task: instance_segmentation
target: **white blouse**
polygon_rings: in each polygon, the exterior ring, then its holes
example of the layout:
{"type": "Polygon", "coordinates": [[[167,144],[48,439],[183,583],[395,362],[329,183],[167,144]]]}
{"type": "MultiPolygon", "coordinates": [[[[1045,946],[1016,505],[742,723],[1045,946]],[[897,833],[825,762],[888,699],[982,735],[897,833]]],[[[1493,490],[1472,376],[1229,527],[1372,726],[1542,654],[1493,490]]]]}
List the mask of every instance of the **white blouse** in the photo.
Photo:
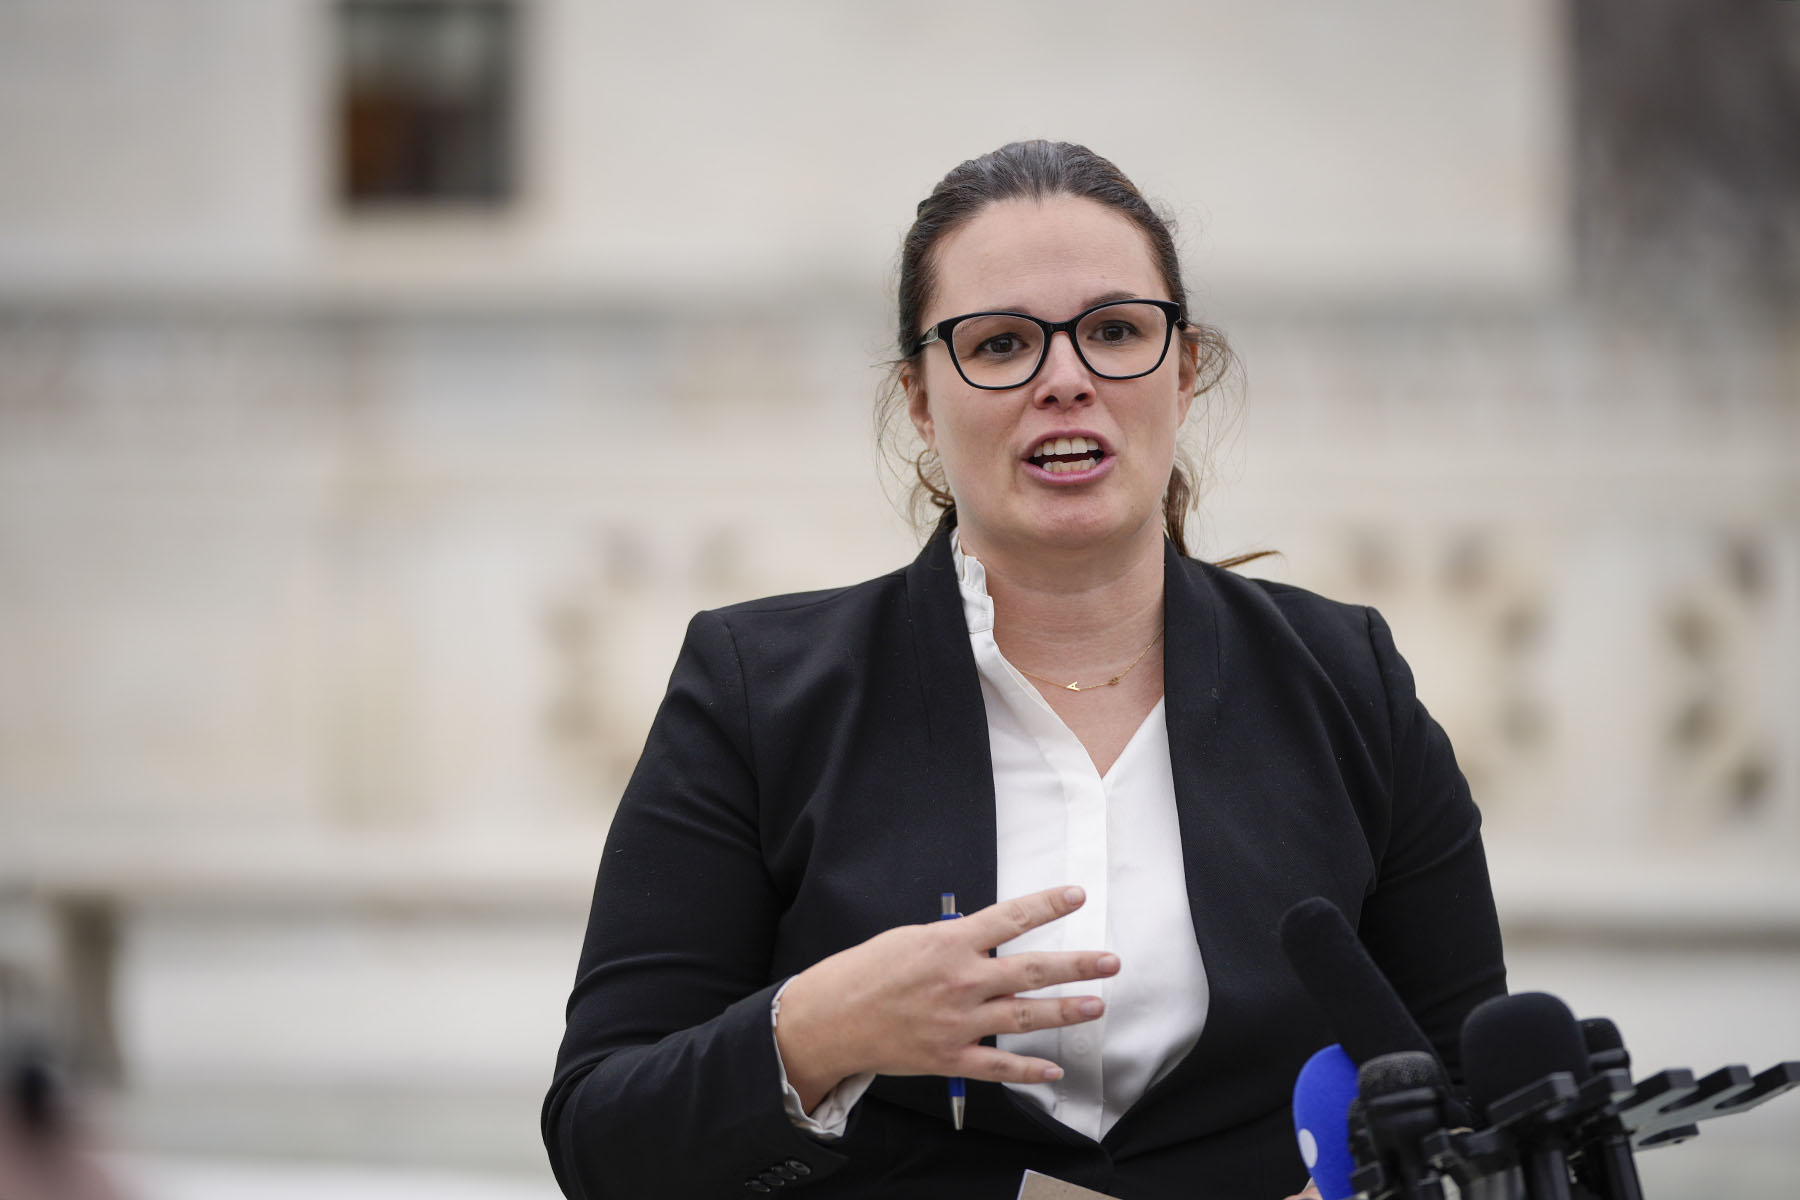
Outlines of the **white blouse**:
{"type": "Polygon", "coordinates": [[[996,896],[1007,898],[1073,882],[1087,890],[1087,902],[1075,912],[1001,946],[999,953],[1102,949],[1118,954],[1121,970],[1109,979],[1057,985],[1029,996],[1101,994],[1108,1011],[1095,1021],[997,1038],[1001,1049],[1057,1061],[1066,1074],[1056,1083],[1006,1085],[1069,1127],[1099,1140],[1137,1099],[1175,1067],[1197,1041],[1205,1019],[1209,992],[1189,910],[1164,703],[1160,700],[1103,777],[1083,746],[1029,680],[1003,657],[993,637],[994,611],[981,562],[961,550],[954,542],[965,613],[986,707],[996,792],[997,840],[996,896]]]}
{"type": "MultiPolygon", "coordinates": [[[[994,775],[997,831],[996,896],[1005,899],[1061,885],[1078,884],[1088,892],[1082,909],[1004,944],[997,953],[1103,949],[1119,955],[1121,970],[1109,979],[1054,986],[1025,994],[1035,996],[1100,994],[1108,1009],[1097,1021],[997,1038],[1000,1049],[1056,1061],[1066,1072],[1056,1083],[1008,1084],[1021,1098],[1077,1131],[1098,1141],[1136,1100],[1171,1071],[1196,1043],[1207,1016],[1208,988],[1188,904],[1164,705],[1160,700],[1103,777],[1078,739],[1026,678],[1002,656],[993,636],[994,611],[981,563],[952,540],[965,616],[985,703],[994,775]]],[[[796,1124],[820,1136],[841,1136],[851,1110],[873,1078],[865,1074],[842,1081],[808,1117],[784,1076],[787,1111],[796,1124]]]]}

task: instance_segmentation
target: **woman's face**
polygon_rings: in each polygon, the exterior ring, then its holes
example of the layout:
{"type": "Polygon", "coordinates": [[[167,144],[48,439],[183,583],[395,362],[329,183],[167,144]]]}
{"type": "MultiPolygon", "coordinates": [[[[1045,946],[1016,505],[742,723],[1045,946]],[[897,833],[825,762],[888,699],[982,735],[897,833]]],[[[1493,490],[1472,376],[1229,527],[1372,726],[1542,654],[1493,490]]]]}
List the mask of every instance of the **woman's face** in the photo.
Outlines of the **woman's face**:
{"type": "MultiPolygon", "coordinates": [[[[954,499],[964,542],[977,555],[990,550],[1025,552],[1122,547],[1137,539],[1161,541],[1161,501],[1171,473],[1178,432],[1195,387],[1195,355],[1176,333],[1161,365],[1146,377],[1114,381],[1094,375],[1076,355],[1067,334],[1054,335],[1038,374],[1021,386],[1002,391],[975,389],[961,377],[944,344],[930,344],[903,377],[912,419],[922,438],[939,456],[954,499]],[[1076,455],[1074,471],[1042,455],[1047,443],[1072,439],[1063,456],[1076,455]],[[1097,442],[1099,452],[1078,457],[1097,442]]],[[[1129,219],[1090,199],[1060,197],[995,202],[940,243],[936,253],[937,287],[924,312],[924,328],[951,317],[979,311],[1017,311],[1057,323],[1112,299],[1170,299],[1143,234],[1129,219]]]]}

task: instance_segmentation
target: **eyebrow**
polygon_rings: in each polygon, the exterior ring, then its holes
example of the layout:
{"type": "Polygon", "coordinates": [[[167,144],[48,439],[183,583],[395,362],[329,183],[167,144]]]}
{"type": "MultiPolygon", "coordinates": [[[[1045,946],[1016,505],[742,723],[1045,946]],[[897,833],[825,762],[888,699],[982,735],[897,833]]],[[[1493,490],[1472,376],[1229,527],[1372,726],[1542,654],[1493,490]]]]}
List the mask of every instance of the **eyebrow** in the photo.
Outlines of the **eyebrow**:
{"type": "MultiPolygon", "coordinates": [[[[1090,296],[1079,304],[1075,311],[1080,312],[1100,305],[1119,301],[1145,299],[1150,298],[1133,291],[1117,289],[1090,296]]],[[[1029,310],[1024,306],[1016,304],[973,310],[983,312],[1008,312],[1029,314],[1029,310]]]]}

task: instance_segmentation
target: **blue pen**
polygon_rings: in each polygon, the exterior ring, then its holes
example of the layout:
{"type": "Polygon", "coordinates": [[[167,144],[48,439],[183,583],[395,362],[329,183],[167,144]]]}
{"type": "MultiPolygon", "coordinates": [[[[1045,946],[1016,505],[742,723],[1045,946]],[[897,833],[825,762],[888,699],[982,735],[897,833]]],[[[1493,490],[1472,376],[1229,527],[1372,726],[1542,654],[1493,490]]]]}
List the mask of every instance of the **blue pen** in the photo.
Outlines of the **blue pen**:
{"type": "MultiPolygon", "coordinates": [[[[948,1085],[951,1111],[954,1129],[960,1132],[963,1128],[966,1103],[966,1083],[962,1077],[949,1077],[948,1085]]],[[[942,892],[940,898],[940,920],[956,919],[962,915],[957,910],[956,898],[954,892],[942,892]]]]}

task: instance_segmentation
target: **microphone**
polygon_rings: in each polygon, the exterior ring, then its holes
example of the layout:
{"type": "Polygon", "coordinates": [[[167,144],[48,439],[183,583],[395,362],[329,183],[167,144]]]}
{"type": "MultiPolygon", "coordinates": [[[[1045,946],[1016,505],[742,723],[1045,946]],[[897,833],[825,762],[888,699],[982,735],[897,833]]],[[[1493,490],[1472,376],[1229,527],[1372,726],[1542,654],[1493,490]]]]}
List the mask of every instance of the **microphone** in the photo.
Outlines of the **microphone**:
{"type": "MultiPolygon", "coordinates": [[[[1642,1200],[1641,1184],[1633,1156],[1630,1136],[1618,1118],[1616,1109],[1610,1104],[1588,1131],[1572,1164],[1576,1181],[1603,1200],[1642,1200]]],[[[1586,1051],[1590,1072],[1617,1071],[1629,1072],[1631,1060],[1617,1026],[1606,1017],[1581,1019],[1579,1026],[1586,1051]]]]}
{"type": "Polygon", "coordinates": [[[1587,1046],[1575,1017],[1561,1000],[1545,993],[1526,993],[1490,998],[1471,1011],[1461,1033],[1463,1066],[1471,1097],[1493,1127],[1507,1132],[1517,1142],[1527,1196],[1532,1200],[1570,1200],[1567,1133],[1564,1122],[1581,1107],[1581,1084],[1591,1077],[1587,1046]]]}
{"type": "Polygon", "coordinates": [[[1320,1050],[1307,1060],[1295,1080],[1292,1109],[1299,1152],[1324,1200],[1347,1200],[1356,1194],[1350,1180],[1354,1164],[1349,1144],[1348,1110],[1358,1094],[1358,1069],[1341,1045],[1333,1044],[1320,1050]]]}
{"type": "Polygon", "coordinates": [[[1288,961],[1317,1006],[1333,1028],[1345,1053],[1359,1065],[1379,1056],[1397,1051],[1415,1051],[1436,1056],[1432,1045],[1356,935],[1343,913],[1324,897],[1310,897],[1292,906],[1280,920],[1280,939],[1288,961]]]}
{"type": "Polygon", "coordinates": [[[1631,1058],[1624,1045],[1622,1036],[1615,1023],[1604,1017],[1593,1017],[1580,1020],[1579,1026],[1587,1053],[1590,1070],[1594,1072],[1611,1069],[1630,1070],[1631,1058]]]}
{"type": "Polygon", "coordinates": [[[1357,1071],[1361,1117],[1373,1160],[1355,1173],[1354,1180],[1371,1197],[1393,1197],[1397,1200],[1445,1200],[1442,1176],[1423,1146],[1427,1138],[1444,1132],[1450,1124],[1447,1075],[1435,1055],[1419,1051],[1401,1051],[1372,1058],[1357,1071]]]}

